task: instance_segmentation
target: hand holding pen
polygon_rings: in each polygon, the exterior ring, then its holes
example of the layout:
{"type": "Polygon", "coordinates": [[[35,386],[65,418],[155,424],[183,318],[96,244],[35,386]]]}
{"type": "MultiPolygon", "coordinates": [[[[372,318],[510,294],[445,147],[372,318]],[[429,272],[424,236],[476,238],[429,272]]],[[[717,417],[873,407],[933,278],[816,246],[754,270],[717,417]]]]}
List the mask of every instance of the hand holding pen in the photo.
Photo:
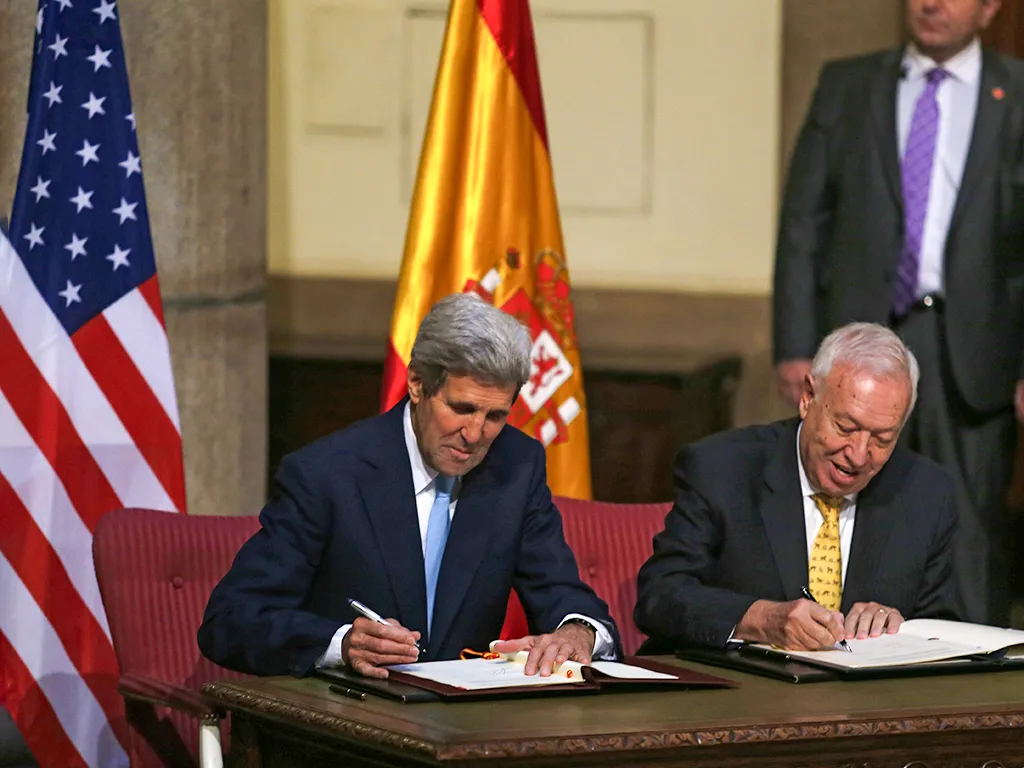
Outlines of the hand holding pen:
{"type": "MultiPolygon", "coordinates": [[[[803,597],[817,604],[818,602],[810,591],[805,585],[801,589],[801,593],[803,597]]],[[[842,639],[837,642],[842,648],[849,652],[853,652],[845,639],[842,639]]]]}
{"type": "Polygon", "coordinates": [[[387,665],[417,662],[421,649],[418,643],[419,633],[389,622],[375,611],[352,598],[347,601],[355,611],[368,620],[364,622],[357,619],[346,634],[342,646],[342,658],[351,669],[366,676],[384,678],[388,677],[387,665]]]}
{"type": "MultiPolygon", "coordinates": [[[[392,624],[385,619],[379,614],[355,599],[350,598],[346,601],[354,610],[372,621],[385,626],[401,626],[392,624]]],[[[423,651],[418,642],[418,633],[413,633],[417,635],[417,641],[413,643],[418,651],[423,651]]]]}

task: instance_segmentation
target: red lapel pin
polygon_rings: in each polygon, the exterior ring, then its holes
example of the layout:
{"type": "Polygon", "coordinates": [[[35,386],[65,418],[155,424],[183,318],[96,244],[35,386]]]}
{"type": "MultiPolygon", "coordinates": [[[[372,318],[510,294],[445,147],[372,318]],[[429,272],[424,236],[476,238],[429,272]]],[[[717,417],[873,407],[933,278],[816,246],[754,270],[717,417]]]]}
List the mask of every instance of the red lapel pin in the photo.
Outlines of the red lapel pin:
{"type": "Polygon", "coordinates": [[[991,92],[993,98],[997,100],[1001,100],[1004,98],[1005,94],[1004,90],[999,87],[994,87],[991,92]]]}

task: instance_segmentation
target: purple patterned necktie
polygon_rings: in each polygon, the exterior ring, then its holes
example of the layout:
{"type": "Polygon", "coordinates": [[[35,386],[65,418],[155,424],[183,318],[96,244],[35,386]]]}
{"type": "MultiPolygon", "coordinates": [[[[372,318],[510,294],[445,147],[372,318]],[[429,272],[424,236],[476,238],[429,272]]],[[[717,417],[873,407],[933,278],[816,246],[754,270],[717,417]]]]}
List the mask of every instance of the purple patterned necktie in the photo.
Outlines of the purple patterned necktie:
{"type": "Polygon", "coordinates": [[[904,316],[915,302],[920,262],[920,255],[929,196],[939,122],[939,106],[936,98],[938,87],[950,73],[937,67],[926,74],[927,83],[915,106],[901,168],[905,231],[903,245],[894,288],[893,311],[896,317],[904,316]]]}

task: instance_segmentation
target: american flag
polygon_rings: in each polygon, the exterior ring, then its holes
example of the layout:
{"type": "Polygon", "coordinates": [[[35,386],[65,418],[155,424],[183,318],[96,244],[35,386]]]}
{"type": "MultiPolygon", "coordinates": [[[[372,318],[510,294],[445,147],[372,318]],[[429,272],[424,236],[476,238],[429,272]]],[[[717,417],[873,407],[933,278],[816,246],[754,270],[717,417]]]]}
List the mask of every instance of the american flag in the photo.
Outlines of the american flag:
{"type": "Polygon", "coordinates": [[[92,533],[102,514],[125,505],[184,512],[185,498],[178,413],[149,226],[135,122],[115,0],[39,0],[26,135],[8,239],[0,233],[0,573],[0,696],[41,766],[127,765],[123,703],[117,693],[117,668],[91,556],[92,533]]]}

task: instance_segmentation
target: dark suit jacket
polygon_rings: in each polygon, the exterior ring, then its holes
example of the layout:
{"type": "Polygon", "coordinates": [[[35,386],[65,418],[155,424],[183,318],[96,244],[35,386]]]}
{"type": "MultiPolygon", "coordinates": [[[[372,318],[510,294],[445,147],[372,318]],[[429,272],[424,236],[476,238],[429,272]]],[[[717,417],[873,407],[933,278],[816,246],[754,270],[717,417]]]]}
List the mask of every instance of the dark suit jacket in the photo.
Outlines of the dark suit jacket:
{"type": "MultiPolygon", "coordinates": [[[[640,570],[635,618],[639,628],[653,639],[644,652],[688,644],[722,646],[754,600],[788,601],[798,599],[808,579],[808,555],[796,449],[797,419],[716,434],[681,450],[674,470],[678,497],[666,520],[666,528],[654,538],[654,553],[640,570]]],[[[897,446],[889,461],[858,496],[852,542],[840,609],[845,613],[856,602],[874,601],[897,608],[904,617],[956,617],[956,593],[952,567],[952,541],[956,525],[952,480],[945,470],[929,460],[897,446]]]]}
{"type": "MultiPolygon", "coordinates": [[[[903,50],[832,62],[823,68],[813,102],[795,148],[783,200],[776,257],[774,295],[774,359],[811,358],[824,334],[850,321],[889,322],[895,272],[902,246],[904,229],[896,118],[896,95],[903,50]]],[[[948,235],[944,261],[946,338],[955,386],[968,405],[985,412],[1010,405],[1015,381],[1022,376],[1024,339],[1024,62],[985,50],[974,131],[948,235]]]]}
{"type": "Polygon", "coordinates": [[[605,604],[579,579],[576,562],[564,539],[560,515],[547,488],[544,451],[538,442],[512,427],[503,428],[480,465],[464,477],[440,571],[431,638],[427,638],[424,565],[410,463],[403,435],[403,401],[389,412],[333,434],[285,457],[277,474],[273,496],[260,515],[261,529],[240,550],[229,572],[212,592],[197,640],[204,655],[222,666],[255,674],[308,675],[338,629],[357,618],[345,601],[351,596],[426,638],[423,661],[457,658],[463,647],[484,651],[501,630],[511,587],[520,595],[532,632],[552,631],[568,613],[579,613],[606,623],[617,643],[617,635],[605,604]]]}

